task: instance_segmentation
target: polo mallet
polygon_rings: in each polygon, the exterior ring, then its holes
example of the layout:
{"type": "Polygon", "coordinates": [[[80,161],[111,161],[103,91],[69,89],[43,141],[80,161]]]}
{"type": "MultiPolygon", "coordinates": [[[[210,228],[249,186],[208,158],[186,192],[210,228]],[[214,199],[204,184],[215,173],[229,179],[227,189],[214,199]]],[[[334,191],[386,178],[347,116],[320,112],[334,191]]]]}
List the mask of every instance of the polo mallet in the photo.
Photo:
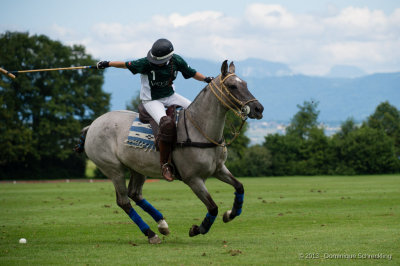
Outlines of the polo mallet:
{"type": "Polygon", "coordinates": [[[2,68],[0,68],[0,73],[4,74],[13,79],[17,78],[16,77],[15,75],[21,73],[25,73],[40,72],[49,71],[66,70],[70,70],[89,69],[97,69],[97,66],[95,65],[93,66],[87,66],[69,67],[59,68],[41,69],[28,70],[12,71],[8,71],[2,68]]]}

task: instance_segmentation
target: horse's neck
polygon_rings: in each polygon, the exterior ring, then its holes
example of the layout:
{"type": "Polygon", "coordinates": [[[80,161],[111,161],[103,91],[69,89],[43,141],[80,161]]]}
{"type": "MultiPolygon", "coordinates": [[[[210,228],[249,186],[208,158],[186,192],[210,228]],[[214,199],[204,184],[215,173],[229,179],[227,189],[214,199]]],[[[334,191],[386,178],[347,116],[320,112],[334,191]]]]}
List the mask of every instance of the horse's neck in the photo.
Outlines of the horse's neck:
{"type": "MultiPolygon", "coordinates": [[[[225,120],[227,110],[223,106],[216,97],[211,91],[209,87],[207,87],[200,93],[188,108],[189,114],[194,121],[207,136],[216,141],[220,141],[222,139],[225,120]]],[[[195,136],[197,140],[192,139],[192,141],[205,141],[205,139],[197,129],[191,125],[190,128],[193,129],[189,133],[190,137],[195,136]]],[[[187,121],[188,126],[192,122],[187,121]]]]}

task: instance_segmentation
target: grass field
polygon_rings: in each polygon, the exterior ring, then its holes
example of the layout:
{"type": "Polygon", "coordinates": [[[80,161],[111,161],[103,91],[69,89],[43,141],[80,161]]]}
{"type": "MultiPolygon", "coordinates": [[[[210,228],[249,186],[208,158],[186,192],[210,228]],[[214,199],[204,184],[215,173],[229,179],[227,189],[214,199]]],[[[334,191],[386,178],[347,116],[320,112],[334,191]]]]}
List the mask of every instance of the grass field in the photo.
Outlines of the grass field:
{"type": "MultiPolygon", "coordinates": [[[[220,211],[219,217],[208,234],[190,238],[187,233],[192,224],[200,224],[206,213],[206,209],[185,184],[178,181],[171,183],[163,181],[144,184],[144,196],[165,215],[172,234],[164,238],[161,245],[150,245],[140,231],[116,205],[114,188],[110,182],[31,183],[27,184],[0,183],[0,265],[46,265],[50,264],[97,265],[239,265],[300,265],[321,263],[333,265],[354,264],[362,265],[377,264],[400,264],[400,175],[385,175],[381,176],[247,178],[240,179],[245,185],[245,200],[243,212],[240,217],[227,224],[222,223],[222,214],[232,206],[234,194],[231,187],[214,179],[207,180],[207,185],[220,211]],[[18,240],[23,237],[27,239],[28,244],[19,244],[18,240]]],[[[137,208],[143,219],[156,231],[156,225],[147,214],[137,208]]]]}

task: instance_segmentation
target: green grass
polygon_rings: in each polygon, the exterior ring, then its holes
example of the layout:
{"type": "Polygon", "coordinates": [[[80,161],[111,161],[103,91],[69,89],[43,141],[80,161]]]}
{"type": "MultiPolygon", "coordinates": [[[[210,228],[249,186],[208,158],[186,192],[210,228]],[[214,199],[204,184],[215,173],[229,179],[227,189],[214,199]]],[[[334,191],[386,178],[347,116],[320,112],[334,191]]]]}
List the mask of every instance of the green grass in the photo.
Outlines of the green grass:
{"type": "Polygon", "coordinates": [[[95,172],[96,166],[91,160],[87,160],[86,164],[86,168],[85,175],[87,178],[95,178],[95,172]]]}
{"type": "MultiPolygon", "coordinates": [[[[191,238],[187,234],[192,224],[200,224],[206,213],[206,209],[185,184],[178,181],[171,183],[162,181],[144,184],[144,196],[165,215],[172,234],[164,238],[161,245],[149,245],[146,238],[115,203],[115,193],[111,182],[87,183],[0,184],[0,265],[32,264],[37,265],[60,264],[83,265],[156,265],[160,264],[181,265],[229,265],[233,264],[258,265],[262,264],[279,265],[300,265],[321,263],[333,265],[354,264],[362,265],[377,264],[400,264],[400,175],[384,175],[378,176],[328,177],[240,178],[245,186],[245,201],[242,215],[228,224],[222,223],[222,214],[233,204],[233,188],[215,179],[207,180],[207,186],[215,201],[219,206],[220,214],[209,233],[191,238]],[[335,259],[331,256],[349,256],[368,255],[392,255],[392,260],[382,258],[335,259]],[[23,237],[27,239],[27,244],[19,244],[18,240],[23,237]]],[[[156,231],[156,225],[147,214],[137,208],[143,219],[156,231]]]]}

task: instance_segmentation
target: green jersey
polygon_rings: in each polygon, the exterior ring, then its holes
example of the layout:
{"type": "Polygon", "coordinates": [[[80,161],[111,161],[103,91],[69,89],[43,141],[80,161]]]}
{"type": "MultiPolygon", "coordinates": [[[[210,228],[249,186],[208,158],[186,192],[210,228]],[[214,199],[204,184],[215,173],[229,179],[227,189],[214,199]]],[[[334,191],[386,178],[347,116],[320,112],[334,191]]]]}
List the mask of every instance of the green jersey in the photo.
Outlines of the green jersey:
{"type": "Polygon", "coordinates": [[[173,82],[176,78],[178,71],[182,73],[183,77],[186,79],[193,77],[197,71],[192,68],[185,62],[183,58],[176,54],[174,54],[167,64],[162,66],[158,66],[150,63],[146,57],[133,61],[129,61],[125,63],[126,67],[134,74],[140,73],[142,85],[140,97],[143,100],[154,100],[170,96],[174,93],[173,82]]]}

